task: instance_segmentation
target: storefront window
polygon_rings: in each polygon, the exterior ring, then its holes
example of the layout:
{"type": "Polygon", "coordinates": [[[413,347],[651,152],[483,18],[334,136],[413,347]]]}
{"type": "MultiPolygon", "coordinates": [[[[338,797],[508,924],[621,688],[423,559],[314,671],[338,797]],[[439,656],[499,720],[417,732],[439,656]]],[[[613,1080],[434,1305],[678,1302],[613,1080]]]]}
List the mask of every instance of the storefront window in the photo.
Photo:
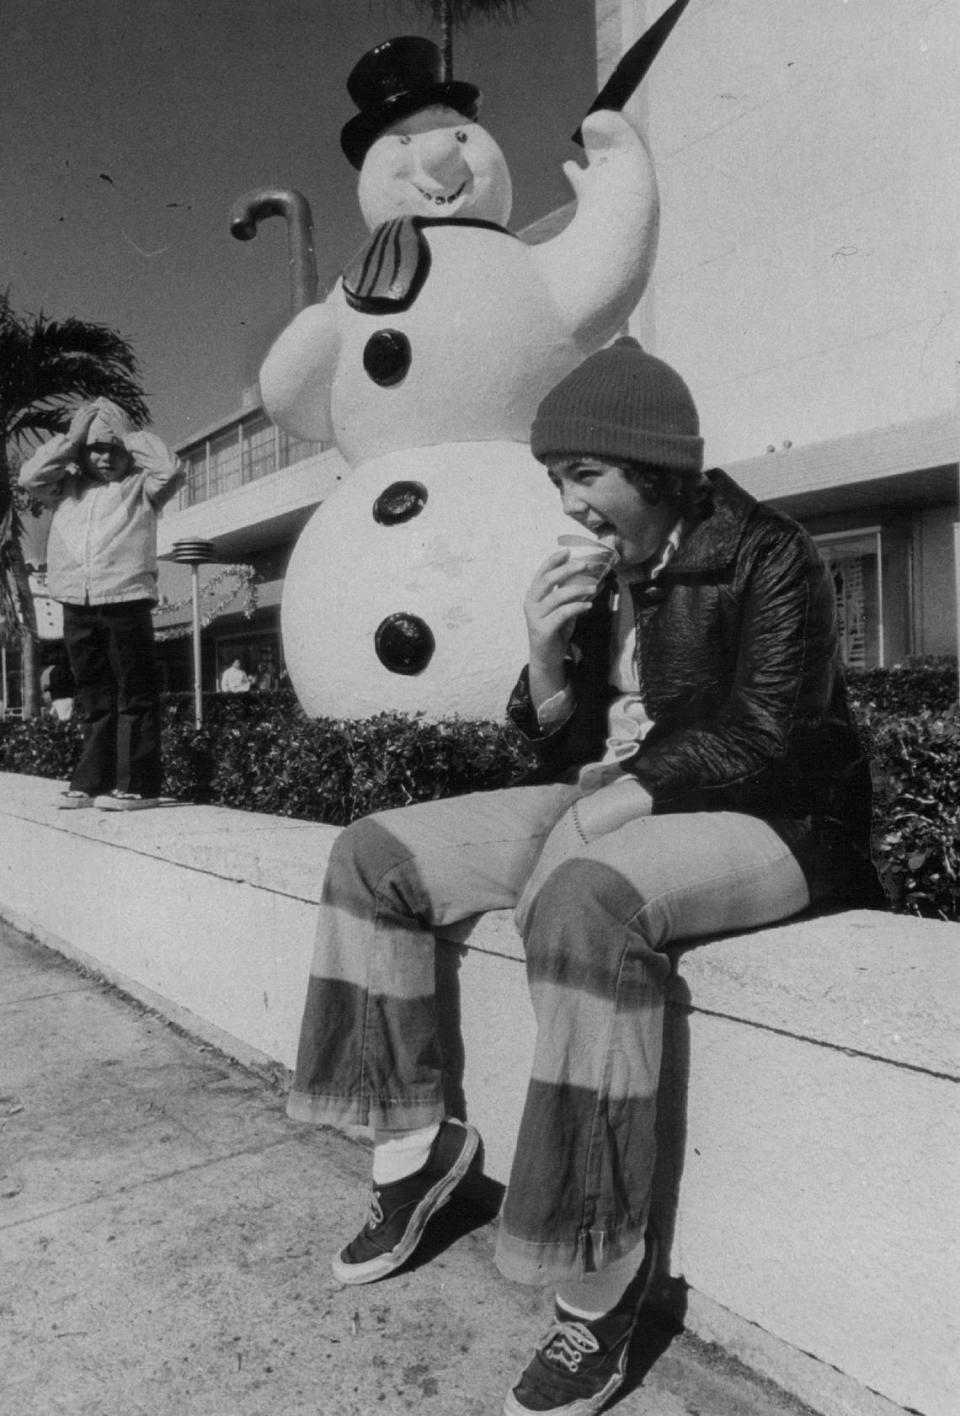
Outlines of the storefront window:
{"type": "Polygon", "coordinates": [[[815,538],[819,552],[830,572],[835,592],[841,655],[845,666],[867,670],[883,663],[882,625],[882,590],[880,568],[880,529],[869,530],[820,536],[815,538]]]}
{"type": "Polygon", "coordinates": [[[244,423],[242,429],[242,443],[243,477],[244,482],[254,480],[274,472],[277,467],[277,435],[274,426],[263,414],[244,423]]]}
{"type": "Polygon", "coordinates": [[[280,454],[281,466],[287,466],[292,465],[313,455],[328,445],[321,442],[311,441],[301,439],[292,434],[281,432],[280,439],[280,454]]]}
{"type": "Polygon", "coordinates": [[[237,428],[235,426],[225,433],[211,439],[209,443],[209,477],[207,495],[212,498],[240,484],[240,445],[237,428]]]}
{"type": "Polygon", "coordinates": [[[19,649],[11,648],[0,641],[0,719],[20,716],[22,711],[23,690],[21,667],[21,655],[19,649]]]}
{"type": "Polygon", "coordinates": [[[187,475],[187,481],[180,495],[180,506],[194,505],[207,497],[206,483],[206,449],[205,445],[180,454],[180,459],[187,475]]]}
{"type": "Polygon", "coordinates": [[[218,687],[223,691],[268,691],[282,686],[280,638],[276,632],[267,631],[239,636],[226,636],[216,641],[216,670],[218,687]],[[234,667],[238,667],[246,682],[241,686],[239,679],[231,689],[231,679],[224,680],[224,673],[234,667]]]}
{"type": "Polygon", "coordinates": [[[230,425],[214,436],[180,452],[179,456],[187,472],[187,482],[180,494],[180,508],[193,505],[305,459],[323,449],[326,444],[303,440],[277,429],[261,411],[230,425]]]}

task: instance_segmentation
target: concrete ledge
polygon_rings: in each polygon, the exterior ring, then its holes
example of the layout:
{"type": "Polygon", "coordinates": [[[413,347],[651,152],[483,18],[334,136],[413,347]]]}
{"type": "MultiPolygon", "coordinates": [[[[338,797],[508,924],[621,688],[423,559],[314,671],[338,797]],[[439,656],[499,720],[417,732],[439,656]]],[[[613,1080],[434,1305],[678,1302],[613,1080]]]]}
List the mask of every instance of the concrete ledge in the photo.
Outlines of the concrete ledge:
{"type": "MultiPolygon", "coordinates": [[[[957,1026],[960,926],[854,911],[721,939],[680,952],[667,1015],[656,1210],[671,1253],[664,1296],[685,1306],[686,1321],[830,1416],[885,1416],[904,1407],[931,1416],[954,1416],[960,1408],[956,1225],[960,1197],[957,1026]]],[[[209,807],[179,807],[128,815],[56,810],[61,783],[0,773],[0,914],[244,1061],[292,1066],[313,940],[318,893],[335,828],[209,807]]],[[[462,1037],[462,1056],[452,1055],[470,1115],[485,1135],[488,1173],[506,1179],[532,1052],[532,1022],[518,942],[507,915],[488,915],[439,950],[442,992],[451,1038],[462,1037]]]]}

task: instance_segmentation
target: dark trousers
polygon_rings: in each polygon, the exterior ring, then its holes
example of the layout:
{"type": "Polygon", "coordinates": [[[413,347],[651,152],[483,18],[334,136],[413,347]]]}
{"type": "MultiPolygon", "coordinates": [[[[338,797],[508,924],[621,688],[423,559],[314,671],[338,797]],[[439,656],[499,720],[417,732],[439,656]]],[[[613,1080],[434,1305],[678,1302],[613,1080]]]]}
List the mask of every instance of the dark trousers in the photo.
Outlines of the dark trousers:
{"type": "Polygon", "coordinates": [[[150,600],[100,605],[64,605],[64,642],[76,684],[75,710],[83,731],[82,757],[71,779],[71,788],[94,795],[116,790],[154,797],[160,794],[162,776],[158,684],[150,600]]]}

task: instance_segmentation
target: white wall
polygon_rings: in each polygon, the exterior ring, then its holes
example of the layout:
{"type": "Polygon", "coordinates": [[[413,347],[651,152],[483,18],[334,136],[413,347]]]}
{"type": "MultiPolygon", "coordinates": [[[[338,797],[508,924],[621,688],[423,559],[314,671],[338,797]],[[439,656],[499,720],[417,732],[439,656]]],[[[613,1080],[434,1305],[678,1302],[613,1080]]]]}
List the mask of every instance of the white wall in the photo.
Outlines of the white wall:
{"type": "MultiPolygon", "coordinates": [[[[907,0],[692,0],[640,90],[637,106],[657,162],[664,205],[660,249],[652,286],[634,322],[638,336],[686,375],[701,408],[709,460],[726,464],[791,440],[794,446],[934,416],[956,406],[958,279],[960,10],[956,5],[907,0]]],[[[662,0],[597,0],[602,68],[610,66],[617,37],[627,39],[663,10],[662,0]]]]}

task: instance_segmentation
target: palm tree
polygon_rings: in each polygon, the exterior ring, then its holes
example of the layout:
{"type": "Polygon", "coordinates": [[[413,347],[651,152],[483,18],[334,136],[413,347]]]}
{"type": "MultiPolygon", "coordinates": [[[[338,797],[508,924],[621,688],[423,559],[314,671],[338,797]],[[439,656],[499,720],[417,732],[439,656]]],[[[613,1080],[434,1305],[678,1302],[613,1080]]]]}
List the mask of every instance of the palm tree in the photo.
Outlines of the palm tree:
{"type": "Polygon", "coordinates": [[[463,25],[476,16],[492,19],[497,18],[512,20],[517,18],[520,10],[526,7],[527,0],[412,0],[419,12],[428,12],[440,30],[440,47],[443,61],[442,72],[445,82],[453,79],[453,31],[459,25],[463,25]]]}
{"type": "Polygon", "coordinates": [[[0,635],[7,643],[15,634],[19,636],[24,678],[24,717],[36,716],[39,704],[35,617],[21,541],[23,517],[36,511],[15,487],[15,474],[23,444],[62,431],[68,426],[74,402],[105,396],[123,408],[137,425],[145,424],[148,414],[135,356],[124,338],[105,326],[72,318],[55,322],[42,315],[18,315],[9,304],[9,291],[0,291],[0,635]]]}

